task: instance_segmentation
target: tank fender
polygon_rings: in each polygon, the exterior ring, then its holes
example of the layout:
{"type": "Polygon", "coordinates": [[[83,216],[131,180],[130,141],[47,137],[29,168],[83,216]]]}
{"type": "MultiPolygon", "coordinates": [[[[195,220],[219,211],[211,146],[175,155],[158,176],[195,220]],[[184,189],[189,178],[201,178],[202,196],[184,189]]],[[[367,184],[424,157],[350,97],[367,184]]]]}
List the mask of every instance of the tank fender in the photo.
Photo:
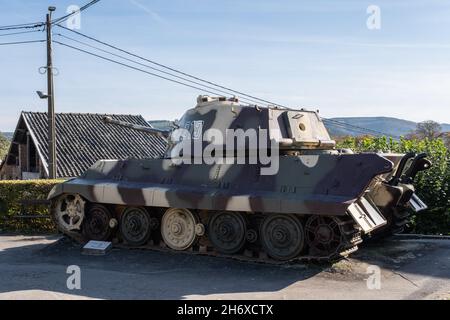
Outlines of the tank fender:
{"type": "Polygon", "coordinates": [[[57,198],[63,194],[67,193],[68,194],[78,194],[84,198],[85,199],[91,202],[97,202],[91,191],[92,190],[88,187],[84,188],[80,188],[76,183],[71,182],[77,180],[74,178],[59,184],[55,185],[49,193],[47,197],[47,200],[52,200],[57,198]]]}
{"type": "Polygon", "coordinates": [[[63,192],[63,183],[62,183],[54,186],[49,193],[47,197],[47,200],[52,200],[60,196],[63,192]]]}

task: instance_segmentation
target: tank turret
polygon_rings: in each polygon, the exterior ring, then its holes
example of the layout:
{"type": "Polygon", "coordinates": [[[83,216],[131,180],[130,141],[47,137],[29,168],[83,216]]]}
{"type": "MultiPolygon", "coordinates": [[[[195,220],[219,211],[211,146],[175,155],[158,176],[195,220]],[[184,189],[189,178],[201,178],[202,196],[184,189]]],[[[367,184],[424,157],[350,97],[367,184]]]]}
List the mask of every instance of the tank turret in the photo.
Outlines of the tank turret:
{"type": "MultiPolygon", "coordinates": [[[[313,149],[326,150],[333,149],[335,145],[317,111],[286,109],[275,107],[265,107],[246,105],[241,104],[237,98],[199,96],[195,107],[186,111],[172,131],[141,126],[116,120],[109,117],[104,117],[104,122],[131,128],[168,138],[172,137],[172,144],[178,142],[180,135],[191,140],[203,139],[206,133],[208,137],[208,130],[215,130],[216,135],[219,131],[226,140],[226,136],[237,130],[241,130],[250,135],[252,131],[259,137],[259,131],[267,130],[267,139],[277,142],[282,150],[308,150],[313,149]],[[189,137],[180,133],[176,134],[176,130],[185,130],[189,132],[189,137]]],[[[240,144],[235,147],[249,148],[249,144],[240,144]]]]}
{"type": "Polygon", "coordinates": [[[280,149],[287,150],[322,149],[334,149],[335,143],[330,137],[326,129],[322,120],[317,112],[305,110],[283,109],[276,107],[265,107],[246,105],[240,104],[237,98],[226,99],[225,97],[198,96],[196,107],[187,111],[183,116],[179,122],[179,127],[189,130],[192,137],[198,138],[200,133],[204,133],[211,129],[218,131],[225,137],[232,131],[241,130],[245,132],[254,131],[259,137],[258,133],[263,130],[268,131],[267,139],[276,141],[280,145],[280,149]]]}

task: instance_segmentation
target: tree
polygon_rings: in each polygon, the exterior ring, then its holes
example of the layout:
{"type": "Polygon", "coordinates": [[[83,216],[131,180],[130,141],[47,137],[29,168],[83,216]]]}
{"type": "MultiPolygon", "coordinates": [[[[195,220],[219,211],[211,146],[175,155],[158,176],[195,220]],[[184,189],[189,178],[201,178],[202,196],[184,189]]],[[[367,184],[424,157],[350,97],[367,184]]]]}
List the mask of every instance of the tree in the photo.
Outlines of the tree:
{"type": "Polygon", "coordinates": [[[0,133],[0,160],[4,160],[4,158],[6,155],[9,149],[10,142],[4,135],[0,133]]]}
{"type": "Polygon", "coordinates": [[[436,122],[431,120],[429,120],[418,123],[414,133],[415,136],[420,139],[424,139],[427,138],[431,140],[440,136],[442,129],[441,125],[440,124],[436,122]]]}
{"type": "Polygon", "coordinates": [[[442,135],[444,142],[447,148],[450,150],[450,132],[444,132],[442,135]]]}

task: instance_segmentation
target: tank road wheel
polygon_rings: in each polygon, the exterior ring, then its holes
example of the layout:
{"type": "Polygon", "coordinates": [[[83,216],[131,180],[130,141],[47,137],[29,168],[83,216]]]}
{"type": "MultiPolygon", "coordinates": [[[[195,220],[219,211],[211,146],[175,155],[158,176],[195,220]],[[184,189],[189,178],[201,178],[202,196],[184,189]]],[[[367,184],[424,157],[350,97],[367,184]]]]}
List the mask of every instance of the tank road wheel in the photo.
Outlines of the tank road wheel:
{"type": "Polygon", "coordinates": [[[262,245],[268,255],[277,260],[285,261],[290,260],[298,256],[304,247],[304,235],[303,228],[299,220],[294,215],[280,214],[274,214],[266,217],[262,222],[260,232],[262,245]]]}
{"type": "Polygon", "coordinates": [[[54,202],[52,206],[52,213],[58,227],[64,232],[68,232],[76,230],[80,230],[83,220],[85,216],[85,206],[86,202],[82,199],[80,195],[63,195],[54,202]]]}
{"type": "Polygon", "coordinates": [[[93,205],[89,207],[82,229],[83,235],[89,240],[104,241],[109,240],[112,234],[112,230],[109,225],[112,215],[106,207],[102,205],[93,205]]]}
{"type": "Polygon", "coordinates": [[[211,218],[208,225],[208,236],[213,245],[219,252],[227,254],[233,254],[238,252],[244,247],[246,236],[246,222],[242,214],[235,212],[216,212],[211,218]]]}
{"type": "Polygon", "coordinates": [[[163,214],[161,225],[161,231],[162,237],[166,245],[172,249],[179,251],[187,249],[193,245],[201,228],[198,227],[197,223],[197,219],[191,211],[184,209],[170,208],[163,214]]]}
{"type": "Polygon", "coordinates": [[[324,256],[332,255],[339,252],[343,242],[343,237],[338,219],[334,217],[327,217],[315,215],[310,217],[307,221],[305,226],[306,236],[306,241],[312,253],[324,256]]]}
{"type": "Polygon", "coordinates": [[[151,218],[148,212],[144,208],[130,207],[126,208],[122,214],[120,222],[120,228],[121,234],[124,240],[129,244],[133,246],[139,246],[145,244],[148,240],[151,234],[151,229],[152,223],[151,218]]]}

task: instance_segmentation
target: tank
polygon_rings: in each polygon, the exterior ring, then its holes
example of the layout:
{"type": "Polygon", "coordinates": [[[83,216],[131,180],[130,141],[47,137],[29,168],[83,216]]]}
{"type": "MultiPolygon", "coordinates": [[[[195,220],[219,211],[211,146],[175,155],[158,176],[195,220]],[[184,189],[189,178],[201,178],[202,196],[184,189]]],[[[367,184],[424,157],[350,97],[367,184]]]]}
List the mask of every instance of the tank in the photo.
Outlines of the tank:
{"type": "Polygon", "coordinates": [[[164,156],[158,159],[135,159],[98,161],[82,175],[55,186],[48,196],[52,203],[51,211],[59,230],[68,236],[83,243],[89,240],[111,241],[117,246],[140,247],[216,255],[260,261],[283,262],[305,260],[334,260],[354,252],[366,237],[402,232],[410,212],[423,210],[427,207],[414,192],[413,180],[418,172],[429,168],[431,164],[424,154],[397,154],[355,153],[351,150],[337,150],[317,111],[291,109],[241,104],[237,98],[199,96],[195,107],[186,111],[180,120],[175,122],[171,130],[166,131],[149,127],[142,127],[105,118],[105,122],[111,125],[125,126],[162,136],[167,140],[167,149],[164,156]]]}

